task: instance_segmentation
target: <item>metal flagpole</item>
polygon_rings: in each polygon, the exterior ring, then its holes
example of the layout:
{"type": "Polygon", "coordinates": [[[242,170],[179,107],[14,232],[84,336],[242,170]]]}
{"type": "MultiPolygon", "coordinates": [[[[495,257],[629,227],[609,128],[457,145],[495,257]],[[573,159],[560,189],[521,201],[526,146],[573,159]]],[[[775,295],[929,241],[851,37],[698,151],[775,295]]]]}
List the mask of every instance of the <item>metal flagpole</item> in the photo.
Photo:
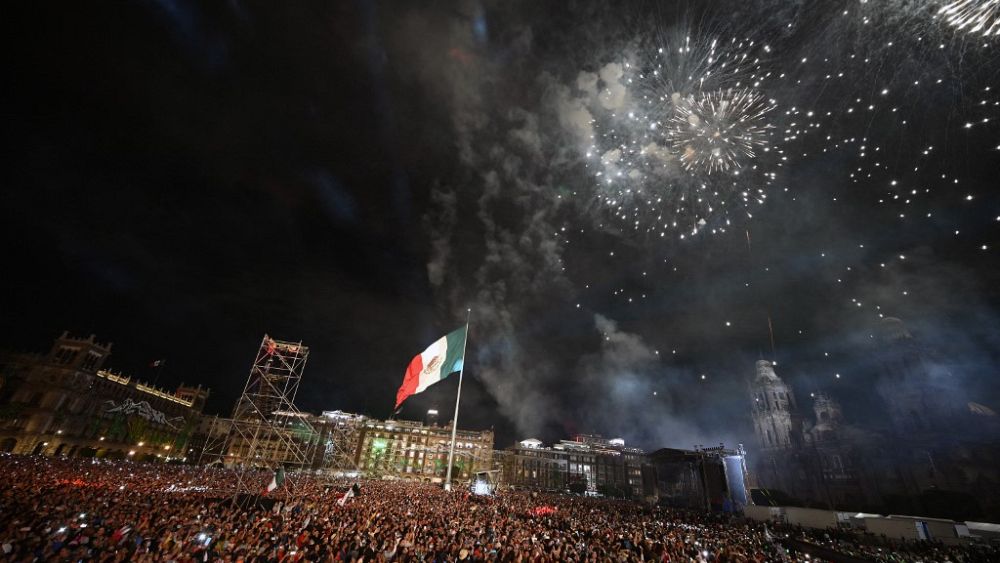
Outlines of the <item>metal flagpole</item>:
{"type": "Polygon", "coordinates": [[[458,414],[464,369],[471,317],[471,308],[468,309],[465,341],[463,343],[462,366],[460,373],[458,388],[456,399],[455,413],[454,413],[450,448],[448,458],[448,462],[445,485],[444,487],[446,491],[451,491],[451,485],[452,469],[455,447],[458,422],[458,414]]]}

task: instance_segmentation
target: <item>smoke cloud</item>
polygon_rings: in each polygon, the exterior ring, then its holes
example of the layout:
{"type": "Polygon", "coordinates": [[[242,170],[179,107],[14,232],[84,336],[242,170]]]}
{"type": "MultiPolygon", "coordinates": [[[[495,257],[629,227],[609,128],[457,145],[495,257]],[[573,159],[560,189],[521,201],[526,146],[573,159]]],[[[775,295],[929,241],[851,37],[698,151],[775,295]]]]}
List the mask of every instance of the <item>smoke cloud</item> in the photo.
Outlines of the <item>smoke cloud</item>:
{"type": "Polygon", "coordinates": [[[627,438],[625,443],[659,445],[676,444],[680,439],[697,441],[702,433],[690,423],[673,414],[675,410],[672,400],[684,374],[663,368],[660,364],[658,354],[641,336],[621,330],[615,321],[600,314],[594,314],[594,328],[600,338],[600,350],[581,357],[577,371],[582,374],[581,385],[577,390],[582,406],[575,415],[589,428],[599,429],[610,436],[627,438]]]}
{"type": "MultiPolygon", "coordinates": [[[[439,177],[425,222],[429,243],[427,275],[445,316],[456,320],[472,309],[477,376],[522,437],[578,431],[615,435],[647,447],[746,442],[752,440],[747,386],[754,360],[765,355],[780,358],[779,375],[793,386],[807,415],[810,393],[820,391],[841,399],[848,419],[876,418],[880,409],[869,379],[877,372],[877,341],[871,337],[880,312],[904,318],[923,342],[949,344],[937,371],[955,374],[955,387],[992,370],[998,323],[986,299],[955,304],[954,288],[973,296],[989,292],[973,283],[977,274],[942,265],[942,256],[922,260],[915,241],[893,241],[896,231],[871,227],[877,215],[862,206],[841,217],[829,206],[842,192],[844,179],[828,173],[843,166],[835,155],[816,157],[812,166],[782,173],[775,194],[749,222],[716,239],[654,246],[615,230],[610,221],[595,221],[594,203],[602,194],[593,172],[615,173],[616,147],[589,156],[597,170],[585,166],[598,124],[615,124],[633,96],[624,76],[634,33],[623,26],[620,37],[580,42],[596,29],[575,32],[576,43],[520,26],[486,50],[460,15],[447,25],[448,61],[421,66],[422,77],[441,97],[453,126],[455,169],[439,177]],[[898,279],[880,274],[877,264],[897,246],[913,272],[898,279]],[[975,326],[960,326],[960,315],[976,308],[975,326]],[[647,294],[657,296],[645,310],[629,307],[647,294]],[[554,63],[547,67],[536,54],[544,48],[554,63]],[[770,322],[773,318],[775,350],[771,350],[770,322]],[[679,348],[677,356],[655,352],[679,348]],[[866,254],[878,246],[884,256],[866,254]],[[860,312],[850,299],[866,303],[860,312]]],[[[665,146],[652,142],[644,145],[641,157],[655,162],[656,182],[681,176],[677,160],[665,146]]],[[[796,104],[795,92],[781,92],[783,104],[796,104]]],[[[985,405],[996,392],[983,385],[985,405]]],[[[816,53],[802,51],[789,60],[813,57],[816,53]]],[[[675,188],[665,180],[655,188],[668,191],[675,188]]]]}
{"type": "MultiPolygon", "coordinates": [[[[591,214],[591,196],[561,197],[578,190],[587,195],[592,189],[582,163],[594,140],[595,111],[607,118],[627,105],[630,91],[623,82],[624,65],[602,52],[591,53],[587,60],[596,65],[562,77],[549,69],[509,64],[487,57],[478,49],[475,35],[457,21],[450,24],[449,49],[464,54],[445,65],[424,68],[424,79],[447,93],[459,167],[454,178],[442,178],[431,194],[432,208],[424,220],[430,243],[428,278],[449,318],[462,318],[471,307],[476,374],[495,401],[501,414],[513,422],[520,436],[564,437],[581,432],[620,436],[635,445],[651,446],[715,443],[717,432],[700,428],[696,413],[684,412],[683,387],[694,377],[688,370],[662,367],[655,351],[641,336],[621,329],[617,321],[604,314],[587,314],[571,309],[576,289],[567,274],[566,249],[559,235],[569,218],[591,214]]],[[[664,148],[653,143],[644,150],[648,157],[667,163],[673,159],[664,148]]],[[[530,53],[534,34],[521,28],[515,49],[530,53]]],[[[597,155],[609,169],[620,155],[597,155]]]]}

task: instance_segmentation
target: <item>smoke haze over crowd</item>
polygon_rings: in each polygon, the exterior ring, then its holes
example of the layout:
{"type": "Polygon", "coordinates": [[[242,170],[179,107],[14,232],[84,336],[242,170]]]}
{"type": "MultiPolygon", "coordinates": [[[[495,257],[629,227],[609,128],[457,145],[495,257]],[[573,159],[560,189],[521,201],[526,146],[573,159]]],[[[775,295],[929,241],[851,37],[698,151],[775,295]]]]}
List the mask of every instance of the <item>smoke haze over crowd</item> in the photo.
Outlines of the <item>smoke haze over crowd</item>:
{"type": "MultiPolygon", "coordinates": [[[[63,329],[115,342],[110,366],[163,385],[200,382],[214,389],[209,409],[227,413],[238,396],[262,333],[311,346],[299,407],[388,416],[408,359],[472,314],[461,426],[498,429],[498,448],[523,438],[558,439],[595,432],[646,448],[752,442],[747,385],[757,358],[778,360],[777,372],[804,396],[821,390],[842,400],[848,420],[877,420],[880,408],[873,384],[881,317],[899,317],[969,400],[1000,408],[997,253],[1000,249],[1000,201],[994,172],[1000,168],[1000,73],[995,42],[955,31],[915,2],[807,2],[607,3],[453,2],[390,6],[374,2],[202,5],[184,0],[157,0],[126,6],[69,6],[50,14],[29,6],[6,20],[15,43],[9,105],[2,232],[8,244],[1,327],[8,347],[41,351],[63,329]],[[689,174],[664,141],[649,141],[643,91],[638,78],[661,47],[681,44],[751,40],[761,68],[737,75],[776,103],[767,125],[774,151],[760,151],[739,178],[689,174]],[[608,131],[643,149],[643,163],[609,139],[608,131]],[[629,200],[606,182],[622,171],[629,200]],[[168,359],[159,376],[145,367],[155,358],[168,359]]],[[[400,418],[420,418],[429,407],[450,413],[457,377],[407,401],[400,418]]]]}

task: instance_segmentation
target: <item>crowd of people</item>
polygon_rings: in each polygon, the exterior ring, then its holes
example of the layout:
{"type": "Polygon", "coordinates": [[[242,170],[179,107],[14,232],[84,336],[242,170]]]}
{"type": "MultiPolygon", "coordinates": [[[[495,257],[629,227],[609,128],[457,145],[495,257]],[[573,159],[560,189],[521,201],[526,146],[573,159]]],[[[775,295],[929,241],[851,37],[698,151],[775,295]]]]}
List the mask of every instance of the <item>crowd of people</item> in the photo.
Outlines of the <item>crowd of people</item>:
{"type": "Polygon", "coordinates": [[[394,481],[331,481],[316,477],[288,474],[282,485],[263,495],[233,496],[236,490],[265,492],[271,472],[246,473],[219,468],[83,459],[28,457],[2,454],[0,468],[6,484],[0,491],[0,561],[231,561],[235,562],[336,561],[553,561],[817,561],[816,557],[782,545],[782,539],[793,537],[876,561],[996,561],[997,552],[976,548],[921,545],[878,547],[817,532],[769,527],[729,515],[698,514],[630,502],[527,492],[499,492],[491,496],[476,496],[464,490],[444,491],[439,485],[394,481]]]}
{"type": "Polygon", "coordinates": [[[1000,561],[1000,550],[988,544],[976,543],[960,546],[945,545],[939,541],[904,541],[855,530],[842,529],[830,530],[819,530],[793,526],[772,525],[772,530],[785,537],[795,539],[857,559],[880,562],[935,562],[939,561],[992,562],[1000,561]]]}

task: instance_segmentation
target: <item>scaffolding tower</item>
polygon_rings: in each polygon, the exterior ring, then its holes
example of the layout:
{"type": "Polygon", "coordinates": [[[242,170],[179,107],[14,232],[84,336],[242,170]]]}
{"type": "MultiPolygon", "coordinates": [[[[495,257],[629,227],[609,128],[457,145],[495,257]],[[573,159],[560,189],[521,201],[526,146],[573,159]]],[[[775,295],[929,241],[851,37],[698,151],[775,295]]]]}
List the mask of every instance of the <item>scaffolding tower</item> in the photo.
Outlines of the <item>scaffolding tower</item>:
{"type": "Polygon", "coordinates": [[[220,464],[224,461],[229,434],[231,430],[231,419],[220,419],[217,415],[212,418],[211,424],[206,428],[200,428],[196,436],[201,446],[197,461],[197,465],[209,465],[220,464]]]}
{"type": "Polygon", "coordinates": [[[319,434],[311,423],[308,415],[298,410],[294,402],[310,350],[300,343],[277,340],[265,335],[261,343],[242,394],[234,409],[225,446],[225,465],[236,470],[237,474],[234,495],[260,493],[280,467],[285,475],[285,493],[294,496],[299,493],[299,480],[317,461],[317,454],[320,442],[319,434]]]}

